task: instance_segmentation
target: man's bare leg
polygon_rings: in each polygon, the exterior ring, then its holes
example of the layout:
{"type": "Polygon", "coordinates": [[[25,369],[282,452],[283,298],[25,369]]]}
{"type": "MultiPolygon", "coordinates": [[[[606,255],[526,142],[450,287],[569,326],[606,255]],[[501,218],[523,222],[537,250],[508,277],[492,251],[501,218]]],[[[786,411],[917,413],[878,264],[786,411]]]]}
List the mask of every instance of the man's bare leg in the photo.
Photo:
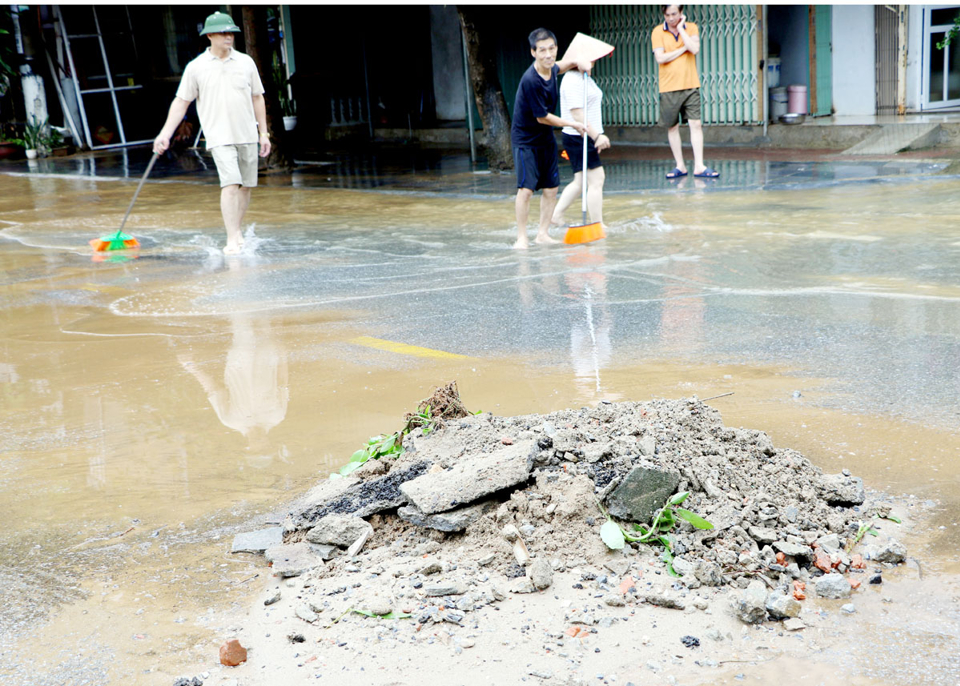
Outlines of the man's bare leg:
{"type": "Polygon", "coordinates": [[[525,249],[529,247],[529,243],[526,228],[528,219],[530,200],[533,194],[532,190],[524,188],[519,188],[517,194],[515,202],[515,208],[518,236],[513,248],[518,249],[525,249]]]}
{"type": "Polygon", "coordinates": [[[550,221],[552,217],[557,201],[558,187],[542,190],[540,206],[540,220],[539,227],[535,242],[539,244],[549,244],[561,242],[549,236],[550,221]]]}
{"type": "Polygon", "coordinates": [[[703,159],[703,147],[704,141],[701,120],[689,120],[690,135],[694,158],[694,174],[701,174],[706,168],[703,159]]]}
{"type": "Polygon", "coordinates": [[[679,123],[668,129],[668,139],[671,150],[675,159],[676,168],[683,172],[687,171],[683,158],[682,151],[682,143],[680,133],[680,126],[679,123]]]}
{"type": "Polygon", "coordinates": [[[582,182],[581,177],[583,172],[577,172],[574,176],[574,180],[565,187],[553,212],[551,220],[551,224],[556,225],[561,225],[563,221],[563,214],[570,206],[574,200],[580,196],[581,192],[582,182]]]}
{"type": "Polygon", "coordinates": [[[251,196],[251,188],[233,184],[221,188],[221,211],[227,235],[227,243],[223,250],[225,254],[238,254],[243,244],[241,228],[242,221],[249,205],[251,196]]]}

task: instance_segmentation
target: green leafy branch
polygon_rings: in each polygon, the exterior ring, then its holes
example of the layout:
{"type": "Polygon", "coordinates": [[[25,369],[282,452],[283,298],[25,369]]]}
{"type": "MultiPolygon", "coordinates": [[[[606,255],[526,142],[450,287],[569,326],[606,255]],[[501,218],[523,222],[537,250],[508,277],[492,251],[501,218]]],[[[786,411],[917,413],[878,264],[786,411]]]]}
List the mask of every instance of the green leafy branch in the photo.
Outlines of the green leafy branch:
{"type": "Polygon", "coordinates": [[[611,549],[617,550],[623,548],[626,542],[638,543],[659,544],[665,548],[662,556],[668,567],[668,572],[674,576],[678,576],[673,567],[673,543],[669,534],[678,524],[680,520],[685,520],[698,529],[705,530],[714,529],[713,524],[690,510],[679,507],[690,495],[689,490],[673,495],[653,517],[649,526],[633,524],[633,531],[629,532],[613,519],[598,500],[598,507],[607,520],[601,527],[600,535],[604,543],[611,549]]]}
{"type": "Polygon", "coordinates": [[[436,419],[432,414],[430,405],[426,405],[424,409],[411,416],[403,430],[390,434],[383,434],[370,438],[364,447],[354,452],[349,461],[341,467],[338,473],[331,475],[333,477],[345,477],[370,460],[385,457],[399,458],[405,452],[403,446],[403,437],[416,428],[421,428],[425,436],[433,430],[436,419]]]}
{"type": "Polygon", "coordinates": [[[901,520],[895,516],[875,514],[870,520],[858,522],[858,530],[853,539],[846,548],[846,552],[850,553],[857,544],[862,540],[865,535],[878,536],[878,532],[875,528],[875,519],[886,519],[901,525],[901,520]]]}
{"type": "Polygon", "coordinates": [[[953,25],[945,35],[944,40],[937,42],[936,46],[938,50],[943,50],[955,40],[960,32],[960,13],[954,19],[953,25]]]}

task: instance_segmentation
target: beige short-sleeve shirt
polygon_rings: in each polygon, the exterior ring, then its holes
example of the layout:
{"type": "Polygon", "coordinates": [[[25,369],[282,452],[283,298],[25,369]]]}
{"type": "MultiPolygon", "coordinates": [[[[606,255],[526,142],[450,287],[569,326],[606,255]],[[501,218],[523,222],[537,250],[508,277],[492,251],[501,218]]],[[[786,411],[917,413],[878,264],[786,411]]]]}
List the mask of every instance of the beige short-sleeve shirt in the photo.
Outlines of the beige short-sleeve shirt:
{"type": "Polygon", "coordinates": [[[209,49],[190,62],[185,69],[176,96],[188,102],[196,100],[198,114],[205,137],[208,149],[221,145],[258,143],[258,133],[252,98],[265,92],[254,61],[247,55],[233,49],[225,60],[218,59],[209,49]]]}

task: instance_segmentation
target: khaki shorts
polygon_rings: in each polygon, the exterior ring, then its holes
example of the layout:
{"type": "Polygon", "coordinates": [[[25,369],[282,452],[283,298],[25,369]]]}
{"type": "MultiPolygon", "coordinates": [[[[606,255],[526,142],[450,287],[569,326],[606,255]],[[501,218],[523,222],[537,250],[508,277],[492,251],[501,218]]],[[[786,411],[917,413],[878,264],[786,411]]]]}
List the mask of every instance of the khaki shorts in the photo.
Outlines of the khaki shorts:
{"type": "Polygon", "coordinates": [[[229,145],[216,146],[210,150],[216,164],[220,180],[220,186],[239,185],[246,187],[257,187],[258,153],[258,143],[249,144],[229,145]]]}
{"type": "Polygon", "coordinates": [[[701,102],[699,88],[660,93],[661,124],[670,129],[679,123],[679,115],[682,114],[685,121],[701,120],[701,102]]]}

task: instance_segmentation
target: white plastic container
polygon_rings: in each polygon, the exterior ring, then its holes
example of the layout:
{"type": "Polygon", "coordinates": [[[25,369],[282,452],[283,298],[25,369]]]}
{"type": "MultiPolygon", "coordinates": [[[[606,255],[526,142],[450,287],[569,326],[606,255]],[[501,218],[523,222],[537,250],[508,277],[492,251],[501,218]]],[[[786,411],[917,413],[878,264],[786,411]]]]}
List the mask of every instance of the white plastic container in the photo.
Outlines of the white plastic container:
{"type": "Polygon", "coordinates": [[[780,116],[787,113],[788,109],[788,95],[786,87],[770,88],[770,120],[774,122],[778,122],[780,116]]]}
{"type": "Polygon", "coordinates": [[[781,64],[780,58],[776,56],[768,56],[766,63],[766,72],[768,87],[772,89],[780,86],[781,64]]]}

